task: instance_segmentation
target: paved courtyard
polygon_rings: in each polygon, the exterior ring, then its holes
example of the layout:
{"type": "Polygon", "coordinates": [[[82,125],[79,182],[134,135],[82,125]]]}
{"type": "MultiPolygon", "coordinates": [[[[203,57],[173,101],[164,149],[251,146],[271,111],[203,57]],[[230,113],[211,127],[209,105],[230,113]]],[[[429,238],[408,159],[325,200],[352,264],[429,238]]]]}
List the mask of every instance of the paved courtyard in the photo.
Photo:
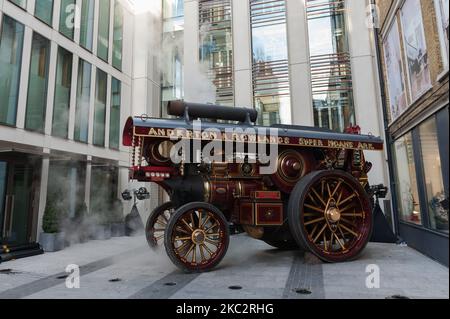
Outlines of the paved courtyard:
{"type": "Polygon", "coordinates": [[[393,296],[401,296],[411,298],[449,298],[449,269],[408,247],[384,244],[370,244],[359,260],[341,264],[322,264],[307,254],[275,250],[261,242],[239,235],[232,238],[228,254],[218,269],[212,272],[201,274],[183,274],[172,265],[163,249],[155,252],[149,249],[143,237],[127,238],[116,238],[106,241],[93,241],[80,245],[75,245],[63,251],[0,264],[0,298],[65,299],[79,298],[107,299],[111,298],[130,299],[179,299],[226,298],[230,299],[253,298],[259,299],[350,298],[376,298],[383,299],[393,296]],[[65,268],[71,264],[80,265],[80,289],[67,289],[65,268]],[[368,276],[376,275],[379,269],[379,288],[367,288],[366,281],[376,286],[377,280],[367,280],[368,276]]]}

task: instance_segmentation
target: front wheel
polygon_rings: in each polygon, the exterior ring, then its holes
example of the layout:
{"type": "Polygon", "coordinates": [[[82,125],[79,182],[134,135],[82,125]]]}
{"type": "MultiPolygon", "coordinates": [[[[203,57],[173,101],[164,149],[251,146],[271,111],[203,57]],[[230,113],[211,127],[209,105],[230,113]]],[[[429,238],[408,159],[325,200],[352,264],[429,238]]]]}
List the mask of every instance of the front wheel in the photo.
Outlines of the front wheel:
{"type": "Polygon", "coordinates": [[[175,206],[172,202],[168,202],[161,205],[154,209],[147,220],[145,232],[148,245],[153,249],[159,248],[163,244],[164,240],[164,235],[169,221],[175,210],[175,206]]]}
{"type": "Polygon", "coordinates": [[[306,248],[322,260],[326,262],[342,262],[352,260],[358,257],[370,240],[373,226],[373,219],[370,198],[359,182],[351,175],[342,171],[332,170],[314,172],[304,177],[297,185],[291,195],[288,208],[289,224],[292,233],[297,243],[306,248]]]}
{"type": "Polygon", "coordinates": [[[186,272],[203,272],[211,270],[221,262],[227,251],[229,244],[230,236],[228,223],[222,212],[214,206],[207,203],[190,203],[178,209],[169,221],[165,234],[165,246],[167,254],[174,264],[182,270],[186,272]]]}

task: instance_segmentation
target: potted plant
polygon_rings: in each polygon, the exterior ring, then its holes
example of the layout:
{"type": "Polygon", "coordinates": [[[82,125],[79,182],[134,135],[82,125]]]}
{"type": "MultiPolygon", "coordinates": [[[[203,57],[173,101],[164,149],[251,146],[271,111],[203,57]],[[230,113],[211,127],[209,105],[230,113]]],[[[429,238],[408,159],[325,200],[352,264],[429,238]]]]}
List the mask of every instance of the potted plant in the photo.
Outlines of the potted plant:
{"type": "Polygon", "coordinates": [[[42,247],[45,252],[54,252],[59,251],[65,248],[65,234],[60,231],[60,218],[58,215],[58,210],[55,202],[51,196],[47,200],[46,206],[43,218],[43,233],[40,234],[40,243],[42,247]]]}
{"type": "Polygon", "coordinates": [[[111,212],[111,229],[112,237],[121,237],[125,236],[125,224],[123,210],[123,204],[121,200],[117,199],[113,202],[111,212]]]}

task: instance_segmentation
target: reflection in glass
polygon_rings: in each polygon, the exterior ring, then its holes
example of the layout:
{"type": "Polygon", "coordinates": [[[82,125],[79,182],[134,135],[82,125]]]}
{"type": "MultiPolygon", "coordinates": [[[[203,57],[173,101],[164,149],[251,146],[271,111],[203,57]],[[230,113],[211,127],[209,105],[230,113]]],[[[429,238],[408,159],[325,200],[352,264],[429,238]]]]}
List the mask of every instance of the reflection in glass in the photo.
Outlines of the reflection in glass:
{"type": "Polygon", "coordinates": [[[448,233],[449,229],[448,218],[448,199],[445,193],[442,171],[437,132],[436,119],[434,116],[419,126],[419,130],[423,164],[424,170],[425,184],[431,228],[439,231],[443,231],[448,233]]]}
{"type": "Polygon", "coordinates": [[[5,209],[4,204],[5,206],[5,201],[7,182],[7,177],[8,167],[6,162],[0,161],[0,238],[3,238],[2,230],[3,230],[4,213],[5,209]]]}
{"type": "Polygon", "coordinates": [[[350,58],[345,19],[345,4],[343,0],[307,0],[307,10],[311,68],[311,75],[313,99],[315,125],[337,131],[342,132],[347,128],[356,124],[353,99],[353,93],[350,58]]]}
{"type": "Polygon", "coordinates": [[[76,0],[61,0],[60,16],[59,31],[60,33],[64,35],[70,39],[74,38],[75,16],[75,9],[76,5],[75,4],[76,0]]]}
{"type": "Polygon", "coordinates": [[[29,76],[29,81],[27,103],[25,126],[28,129],[40,132],[44,132],[46,108],[48,85],[49,59],[50,53],[50,41],[37,33],[33,33],[32,47],[31,52],[31,60],[29,76]]]}
{"type": "Polygon", "coordinates": [[[110,131],[109,144],[110,148],[115,149],[119,149],[121,124],[120,126],[120,117],[121,95],[121,82],[115,78],[112,78],[111,87],[111,100],[110,123],[110,131]]]}
{"type": "Polygon", "coordinates": [[[422,12],[420,0],[409,0],[404,2],[404,4],[401,10],[401,16],[403,37],[407,60],[407,65],[409,78],[409,82],[412,100],[414,101],[420,97],[425,91],[429,89],[431,85],[431,81],[428,57],[427,47],[422,17],[422,12]]]}
{"type": "Polygon", "coordinates": [[[163,32],[161,60],[162,65],[161,69],[162,75],[162,81],[161,85],[162,89],[162,115],[167,117],[167,103],[170,101],[183,99],[184,95],[183,75],[184,68],[184,0],[163,0],[163,32]]]}
{"type": "Polygon", "coordinates": [[[400,214],[400,218],[404,221],[420,225],[422,224],[420,209],[420,203],[418,191],[414,153],[411,133],[410,133],[395,141],[395,151],[397,174],[396,178],[397,186],[398,208],[400,214]]]}
{"type": "Polygon", "coordinates": [[[69,113],[70,105],[71,80],[72,74],[72,54],[59,46],[58,50],[57,65],[56,78],[54,102],[52,135],[63,138],[67,138],[68,134],[69,113]]]}
{"type": "Polygon", "coordinates": [[[88,143],[89,121],[90,97],[91,95],[91,64],[79,59],[78,69],[77,92],[76,112],[75,121],[75,130],[74,139],[79,142],[88,143]]]}
{"type": "Polygon", "coordinates": [[[25,0],[8,0],[11,1],[13,3],[14,3],[20,7],[24,9],[26,9],[27,1],[25,0]]]}
{"type": "Polygon", "coordinates": [[[96,84],[95,102],[94,113],[94,137],[93,144],[97,146],[105,146],[105,131],[106,113],[107,91],[107,74],[99,69],[97,69],[96,84]]]}
{"type": "Polygon", "coordinates": [[[35,16],[41,20],[42,21],[51,26],[52,22],[53,8],[53,0],[36,0],[35,3],[35,16]]]}
{"type": "Polygon", "coordinates": [[[121,70],[122,66],[122,56],[123,34],[123,7],[119,0],[115,0],[114,5],[114,18],[113,41],[113,57],[112,63],[115,68],[121,70]]]}
{"type": "Polygon", "coordinates": [[[16,123],[17,108],[19,89],[22,58],[22,53],[24,34],[24,26],[4,14],[1,30],[0,41],[0,111],[0,124],[15,125],[16,123]]]}
{"type": "Polygon", "coordinates": [[[267,2],[263,0],[251,0],[251,17],[253,56],[253,83],[255,107],[259,112],[259,124],[269,126],[273,124],[291,124],[291,109],[289,71],[287,47],[286,10],[285,0],[280,0],[267,2]]]}
{"type": "Polygon", "coordinates": [[[97,56],[103,60],[108,62],[109,38],[109,32],[110,10],[110,0],[99,0],[100,2],[99,8],[98,31],[98,37],[97,56]]]}
{"type": "Polygon", "coordinates": [[[200,29],[200,61],[205,68],[206,76],[212,83],[212,87],[215,91],[215,101],[209,101],[216,104],[233,106],[234,102],[233,71],[233,51],[231,9],[231,0],[224,0],[219,3],[215,0],[204,0],[199,3],[200,29]]]}
{"type": "Polygon", "coordinates": [[[94,20],[95,0],[82,0],[81,14],[80,35],[80,45],[87,49],[87,50],[92,51],[93,45],[93,38],[94,20]]]}

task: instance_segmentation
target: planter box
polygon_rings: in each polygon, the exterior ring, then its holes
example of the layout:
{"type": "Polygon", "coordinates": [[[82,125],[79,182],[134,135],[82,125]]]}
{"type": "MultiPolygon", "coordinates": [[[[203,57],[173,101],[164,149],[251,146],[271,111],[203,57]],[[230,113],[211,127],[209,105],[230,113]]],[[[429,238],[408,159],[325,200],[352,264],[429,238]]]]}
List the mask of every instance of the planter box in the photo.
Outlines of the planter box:
{"type": "Polygon", "coordinates": [[[41,233],[40,235],[39,242],[45,252],[56,252],[64,249],[65,247],[65,234],[63,233],[50,234],[46,233],[41,233]]]}
{"type": "Polygon", "coordinates": [[[92,238],[95,240],[107,240],[111,239],[111,225],[95,225],[97,226],[93,227],[93,231],[92,238]]]}
{"type": "Polygon", "coordinates": [[[125,223],[121,222],[123,223],[113,223],[111,226],[111,233],[112,237],[121,237],[125,236],[125,223]]]}

